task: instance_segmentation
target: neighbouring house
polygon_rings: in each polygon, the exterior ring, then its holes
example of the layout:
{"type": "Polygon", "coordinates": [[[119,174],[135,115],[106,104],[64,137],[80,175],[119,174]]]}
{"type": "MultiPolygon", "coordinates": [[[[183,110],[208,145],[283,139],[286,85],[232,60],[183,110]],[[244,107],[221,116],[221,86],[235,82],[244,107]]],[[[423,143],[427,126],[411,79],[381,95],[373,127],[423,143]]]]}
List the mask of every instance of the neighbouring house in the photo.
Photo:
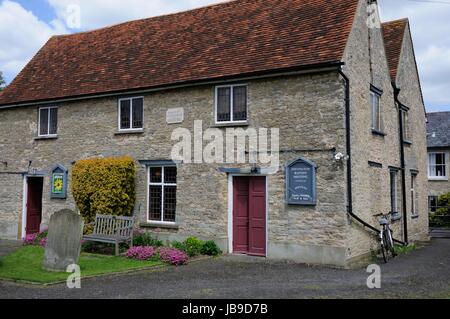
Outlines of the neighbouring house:
{"type": "Polygon", "coordinates": [[[428,157],[428,173],[429,195],[429,211],[435,213],[438,207],[438,197],[445,194],[450,193],[450,184],[449,180],[450,164],[450,112],[427,113],[427,135],[428,157]]]}
{"type": "Polygon", "coordinates": [[[227,252],[346,267],[366,259],[377,246],[375,230],[379,228],[377,214],[392,212],[394,237],[401,242],[428,240],[426,132],[425,111],[408,19],[380,24],[376,2],[364,0],[243,0],[228,2],[179,13],[129,22],[88,32],[52,37],[0,96],[0,237],[19,238],[48,224],[50,215],[62,208],[76,208],[70,189],[70,170],[75,161],[90,157],[130,155],[138,162],[136,213],[141,228],[156,233],[165,240],[183,239],[191,235],[214,240],[227,252]],[[213,153],[217,161],[202,160],[202,149],[206,150],[215,135],[239,134],[253,129],[260,135],[257,151],[245,143],[245,161],[237,161],[233,153],[222,161],[217,147],[213,153]],[[186,161],[172,155],[180,132],[200,138],[200,142],[187,141],[194,149],[186,161]],[[250,161],[250,156],[268,150],[272,159],[279,156],[279,163],[257,156],[256,161],[250,161]],[[266,128],[270,134],[270,143],[261,143],[266,128]]]}

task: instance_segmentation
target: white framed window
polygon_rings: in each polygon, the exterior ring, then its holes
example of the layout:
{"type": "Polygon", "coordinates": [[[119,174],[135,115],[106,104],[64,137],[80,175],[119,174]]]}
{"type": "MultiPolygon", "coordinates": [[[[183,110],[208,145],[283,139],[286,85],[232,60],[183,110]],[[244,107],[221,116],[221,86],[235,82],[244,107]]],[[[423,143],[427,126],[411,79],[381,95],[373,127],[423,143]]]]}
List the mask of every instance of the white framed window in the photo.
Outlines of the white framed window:
{"type": "Polygon", "coordinates": [[[403,127],[402,125],[403,133],[402,131],[403,136],[403,140],[406,141],[410,141],[409,130],[409,125],[408,112],[404,110],[403,109],[401,113],[402,115],[402,119],[403,127]]]}
{"type": "Polygon", "coordinates": [[[436,210],[440,208],[438,205],[438,201],[439,197],[437,196],[430,196],[428,197],[429,207],[429,212],[434,213],[435,213],[438,211],[436,210]]]}
{"type": "Polygon", "coordinates": [[[38,111],[38,137],[46,137],[57,136],[57,129],[58,125],[57,121],[58,113],[58,107],[41,107],[38,111]]]}
{"type": "Polygon", "coordinates": [[[133,97],[131,98],[125,98],[119,99],[118,113],[119,131],[136,130],[143,130],[144,108],[144,97],[133,97]]]}
{"type": "Polygon", "coordinates": [[[446,180],[448,179],[447,164],[449,160],[448,158],[448,154],[444,152],[431,152],[429,153],[428,154],[428,175],[429,179],[446,180]]]}
{"type": "Polygon", "coordinates": [[[398,172],[395,170],[391,170],[390,173],[390,188],[391,208],[391,213],[393,214],[398,213],[398,172]]]}
{"type": "Polygon", "coordinates": [[[372,130],[376,131],[381,132],[381,119],[380,100],[381,96],[377,93],[371,90],[370,95],[371,115],[371,126],[372,130]]]}
{"type": "Polygon", "coordinates": [[[231,85],[217,86],[215,89],[215,119],[217,124],[236,123],[246,123],[248,119],[248,100],[247,85],[239,84],[241,85],[231,85]]]}
{"type": "Polygon", "coordinates": [[[148,169],[148,220],[152,222],[175,223],[176,219],[176,205],[177,183],[177,166],[150,166],[148,169]]]}
{"type": "Polygon", "coordinates": [[[417,179],[417,175],[415,174],[411,174],[411,195],[410,193],[411,199],[411,212],[412,216],[417,216],[418,214],[418,204],[417,189],[417,185],[416,183],[417,179]]]}

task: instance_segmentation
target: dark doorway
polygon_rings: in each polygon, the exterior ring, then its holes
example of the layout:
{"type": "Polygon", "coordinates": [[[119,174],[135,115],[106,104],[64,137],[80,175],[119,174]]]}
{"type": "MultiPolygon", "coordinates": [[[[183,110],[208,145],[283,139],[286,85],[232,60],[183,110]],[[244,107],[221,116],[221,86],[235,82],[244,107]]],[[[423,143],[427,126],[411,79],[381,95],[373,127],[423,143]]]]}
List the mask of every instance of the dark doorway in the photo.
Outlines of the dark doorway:
{"type": "Polygon", "coordinates": [[[32,234],[40,232],[40,226],[42,218],[42,204],[43,182],[43,177],[27,177],[27,209],[26,230],[26,234],[32,234]]]}

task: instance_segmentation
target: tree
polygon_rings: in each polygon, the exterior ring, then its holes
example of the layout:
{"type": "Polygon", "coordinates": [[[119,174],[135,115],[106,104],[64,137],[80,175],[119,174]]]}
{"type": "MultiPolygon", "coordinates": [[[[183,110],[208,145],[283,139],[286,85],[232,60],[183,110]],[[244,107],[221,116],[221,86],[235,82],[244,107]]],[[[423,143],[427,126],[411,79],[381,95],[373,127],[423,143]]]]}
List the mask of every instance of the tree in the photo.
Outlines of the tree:
{"type": "Polygon", "coordinates": [[[0,70],[0,91],[2,91],[6,86],[6,82],[3,77],[3,74],[0,70]]]}

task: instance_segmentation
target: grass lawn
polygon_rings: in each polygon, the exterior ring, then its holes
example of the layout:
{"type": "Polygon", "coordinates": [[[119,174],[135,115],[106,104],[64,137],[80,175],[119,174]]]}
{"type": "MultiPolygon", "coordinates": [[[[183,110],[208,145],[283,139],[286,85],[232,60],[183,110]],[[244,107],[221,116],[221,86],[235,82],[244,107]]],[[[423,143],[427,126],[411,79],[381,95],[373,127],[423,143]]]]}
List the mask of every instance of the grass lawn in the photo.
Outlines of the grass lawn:
{"type": "MultiPolygon", "coordinates": [[[[36,283],[53,283],[66,280],[70,273],[57,273],[45,271],[42,266],[44,255],[44,249],[38,246],[25,246],[7,256],[3,257],[0,263],[0,279],[7,279],[24,281],[36,283]]],[[[159,261],[141,261],[120,257],[82,253],[79,262],[82,277],[120,272],[137,269],[155,266],[164,264],[159,261]]]]}

